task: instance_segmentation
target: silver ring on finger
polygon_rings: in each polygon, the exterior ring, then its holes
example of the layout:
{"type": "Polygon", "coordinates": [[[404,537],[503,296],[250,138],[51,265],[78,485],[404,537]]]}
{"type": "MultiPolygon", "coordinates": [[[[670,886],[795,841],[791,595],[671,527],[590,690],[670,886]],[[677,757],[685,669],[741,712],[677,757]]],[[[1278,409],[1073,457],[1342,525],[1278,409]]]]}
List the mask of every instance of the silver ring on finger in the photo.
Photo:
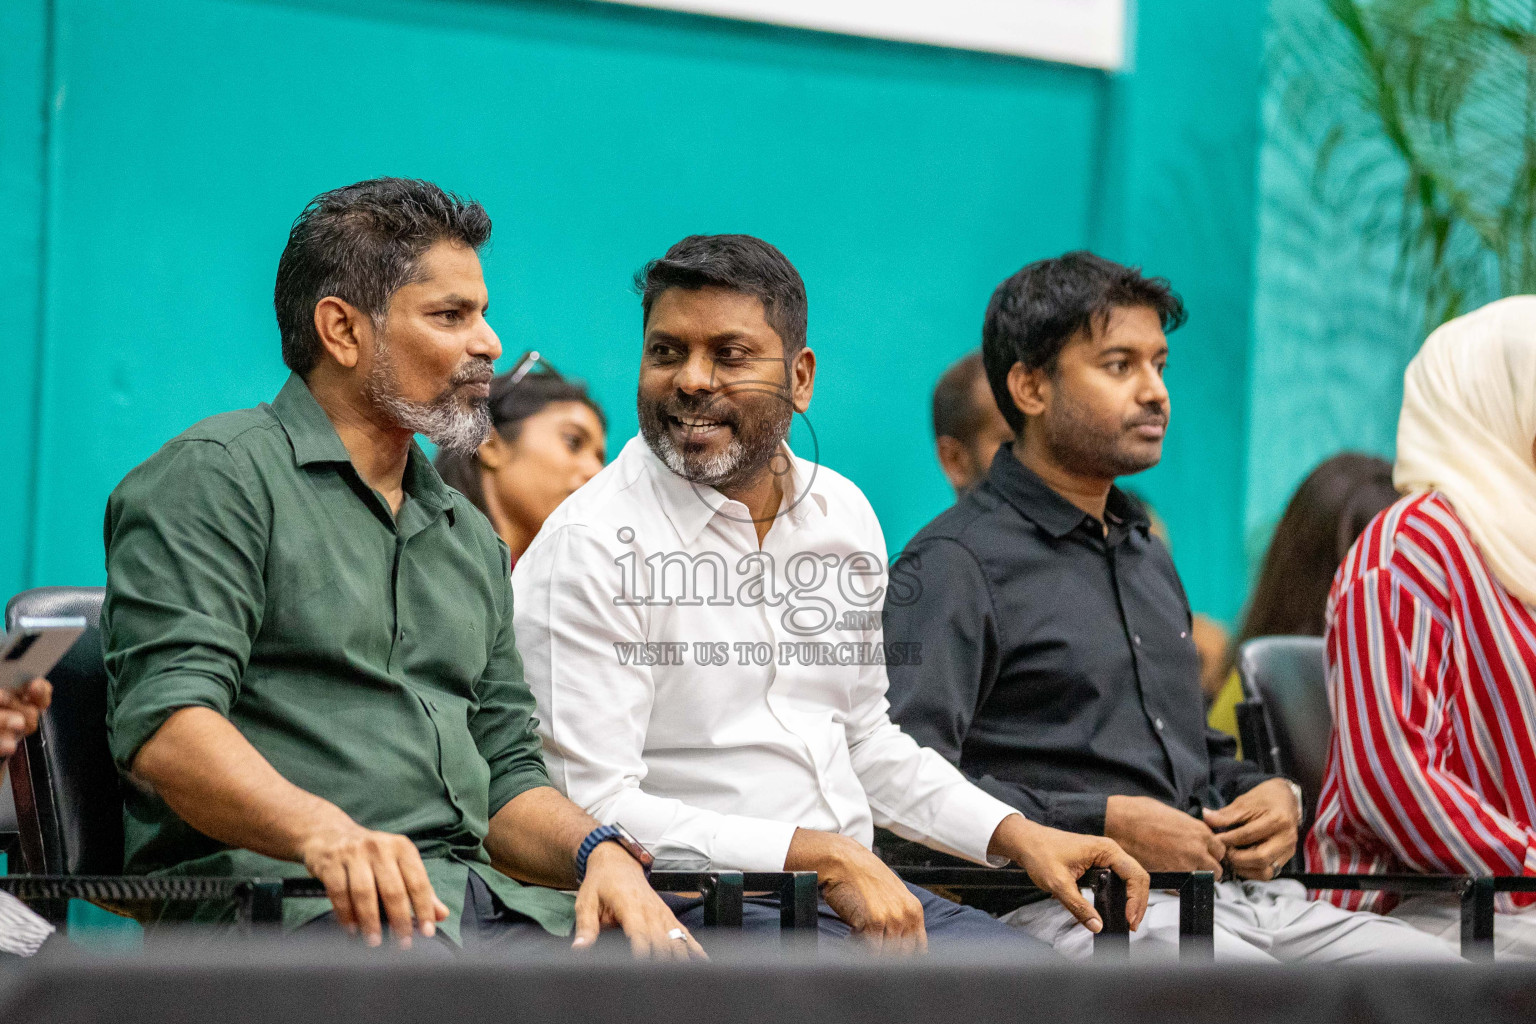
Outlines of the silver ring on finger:
{"type": "Polygon", "coordinates": [[[675,941],[684,941],[688,938],[687,933],[683,928],[674,928],[667,933],[668,939],[675,941]]]}

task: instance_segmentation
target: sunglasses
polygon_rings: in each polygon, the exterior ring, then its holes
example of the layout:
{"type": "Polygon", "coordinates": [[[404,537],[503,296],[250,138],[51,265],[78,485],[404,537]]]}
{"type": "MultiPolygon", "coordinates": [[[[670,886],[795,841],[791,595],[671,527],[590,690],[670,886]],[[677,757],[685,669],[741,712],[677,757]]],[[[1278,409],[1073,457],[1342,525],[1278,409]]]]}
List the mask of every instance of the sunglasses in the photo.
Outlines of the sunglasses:
{"type": "Polygon", "coordinates": [[[529,350],[523,354],[508,376],[505,387],[508,391],[531,373],[536,373],[553,377],[557,379],[564,379],[560,372],[536,350],[529,350]]]}

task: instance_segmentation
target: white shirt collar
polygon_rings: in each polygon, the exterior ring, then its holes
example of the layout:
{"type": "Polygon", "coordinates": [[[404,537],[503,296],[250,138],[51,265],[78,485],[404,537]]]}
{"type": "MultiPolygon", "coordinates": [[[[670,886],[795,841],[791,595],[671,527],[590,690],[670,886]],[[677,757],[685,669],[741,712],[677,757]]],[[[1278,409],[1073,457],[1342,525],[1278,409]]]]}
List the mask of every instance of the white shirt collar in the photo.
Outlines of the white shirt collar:
{"type": "MultiPolygon", "coordinates": [[[[725,506],[733,505],[737,519],[745,516],[745,508],[712,486],[693,483],[671,470],[650,448],[642,436],[637,435],[626,444],[626,453],[635,448],[643,461],[655,486],[662,511],[677,531],[683,543],[689,545],[695,542],[710,522],[723,511],[729,517],[733,511],[725,506]]],[[[796,455],[783,443],[780,450],[788,457],[790,465],[789,482],[779,514],[799,527],[813,517],[824,518],[828,507],[827,499],[816,487],[816,465],[796,455]]]]}

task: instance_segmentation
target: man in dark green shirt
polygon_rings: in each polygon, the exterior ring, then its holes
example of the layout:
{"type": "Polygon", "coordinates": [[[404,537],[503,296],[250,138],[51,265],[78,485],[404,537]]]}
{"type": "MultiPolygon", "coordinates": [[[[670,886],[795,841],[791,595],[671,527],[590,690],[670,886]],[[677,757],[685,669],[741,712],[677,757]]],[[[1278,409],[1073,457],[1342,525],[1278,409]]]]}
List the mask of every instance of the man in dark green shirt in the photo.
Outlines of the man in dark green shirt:
{"type": "Polygon", "coordinates": [[[577,936],[575,946],[589,945],[602,925],[623,927],[636,951],[683,957],[701,952],[649,886],[635,855],[549,785],[513,635],[509,552],[469,501],[445,486],[413,439],[421,431],[443,447],[471,451],[486,438],[488,382],[501,345],[485,320],[486,292],[477,252],[491,230],[484,210],[423,182],[381,179],[323,194],[297,220],[280,263],[275,301],[290,378],[272,404],[216,416],[189,429],[128,475],[109,499],[105,528],[109,584],[103,612],[112,753],[133,784],[125,815],[128,870],[196,875],[316,876],[330,900],[291,901],[286,914],[295,927],[325,914],[377,945],[386,926],[401,943],[442,930],[454,943],[507,926],[577,936]]]}

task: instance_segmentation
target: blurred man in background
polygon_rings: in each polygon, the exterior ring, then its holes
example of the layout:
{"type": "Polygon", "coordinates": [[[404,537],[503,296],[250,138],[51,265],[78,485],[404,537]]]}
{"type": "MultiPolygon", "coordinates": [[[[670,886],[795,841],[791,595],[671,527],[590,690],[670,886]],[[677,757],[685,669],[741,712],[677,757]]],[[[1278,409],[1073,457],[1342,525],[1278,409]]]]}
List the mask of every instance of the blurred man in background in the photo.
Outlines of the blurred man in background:
{"type": "Polygon", "coordinates": [[[981,353],[977,351],[968,354],[950,366],[940,378],[932,396],[932,417],[937,456],[944,473],[958,498],[984,477],[999,447],[1013,438],[1012,430],[998,408],[986,379],[981,353]]]}

